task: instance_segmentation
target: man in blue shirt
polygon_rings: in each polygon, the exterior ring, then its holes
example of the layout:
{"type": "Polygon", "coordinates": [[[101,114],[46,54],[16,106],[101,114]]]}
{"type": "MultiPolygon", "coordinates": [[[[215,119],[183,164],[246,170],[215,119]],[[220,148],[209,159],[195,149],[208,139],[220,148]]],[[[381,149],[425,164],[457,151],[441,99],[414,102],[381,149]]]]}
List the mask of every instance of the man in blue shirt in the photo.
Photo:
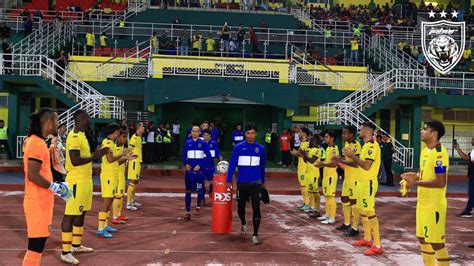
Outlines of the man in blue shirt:
{"type": "Polygon", "coordinates": [[[256,141],[257,131],[255,124],[248,124],[245,129],[245,141],[241,142],[235,146],[232,152],[227,175],[227,185],[230,190],[233,182],[233,177],[236,167],[238,167],[237,188],[238,214],[242,224],[241,235],[246,234],[247,228],[247,224],[245,218],[245,211],[246,203],[250,198],[253,211],[253,227],[254,231],[252,241],[256,245],[260,244],[258,237],[258,232],[261,218],[260,207],[260,193],[262,188],[265,188],[265,171],[266,155],[264,147],[256,141]]]}
{"type": "Polygon", "coordinates": [[[244,132],[242,130],[242,125],[238,124],[236,128],[237,129],[233,131],[232,136],[232,144],[234,147],[241,142],[245,141],[244,140],[244,132]]]}
{"type": "Polygon", "coordinates": [[[215,170],[215,159],[219,159],[220,162],[222,159],[221,153],[217,143],[213,140],[211,140],[211,130],[207,129],[203,131],[203,136],[204,140],[208,146],[210,153],[211,157],[206,157],[206,162],[204,170],[204,174],[206,179],[210,184],[209,185],[209,193],[210,199],[213,189],[213,177],[215,170]]]}
{"type": "Polygon", "coordinates": [[[200,129],[198,126],[194,126],[191,131],[191,138],[186,141],[183,149],[182,158],[182,162],[186,170],[185,179],[186,192],[185,196],[186,212],[185,218],[187,221],[191,220],[191,195],[194,191],[198,194],[197,199],[197,205],[195,213],[196,217],[200,215],[201,202],[204,198],[204,190],[203,186],[204,182],[204,171],[206,164],[206,157],[210,159],[211,155],[208,146],[204,140],[199,139],[200,129]]]}

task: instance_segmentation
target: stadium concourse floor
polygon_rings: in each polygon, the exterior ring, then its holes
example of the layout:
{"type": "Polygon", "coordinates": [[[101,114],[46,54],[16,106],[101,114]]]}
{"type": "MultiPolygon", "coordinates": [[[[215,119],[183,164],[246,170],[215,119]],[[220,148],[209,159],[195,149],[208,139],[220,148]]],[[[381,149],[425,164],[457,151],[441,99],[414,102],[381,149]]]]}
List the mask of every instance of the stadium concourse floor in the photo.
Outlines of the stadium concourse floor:
{"type": "MultiPolygon", "coordinates": [[[[295,174],[284,172],[269,173],[268,182],[272,203],[267,205],[262,205],[262,224],[260,230],[260,240],[264,243],[258,247],[251,244],[251,234],[244,236],[239,235],[240,224],[234,207],[232,234],[216,235],[211,233],[211,217],[212,209],[209,205],[203,208],[201,217],[193,217],[192,221],[186,222],[182,219],[184,212],[183,178],[179,170],[144,170],[136,200],[144,205],[139,211],[133,212],[124,210],[124,214],[131,217],[127,224],[115,226],[120,230],[112,239],[97,239],[94,233],[97,226],[97,212],[101,201],[98,193],[94,193],[93,210],[87,214],[83,244],[95,248],[93,253],[76,255],[83,265],[150,265],[173,264],[198,265],[209,264],[283,264],[390,265],[423,265],[415,235],[415,214],[416,200],[413,196],[406,198],[398,197],[397,188],[381,186],[376,202],[377,213],[380,219],[382,242],[385,252],[381,257],[365,257],[362,253],[363,249],[350,246],[352,239],[346,238],[332,226],[322,225],[316,220],[296,210],[295,206],[301,203],[295,174]]],[[[20,265],[27,244],[26,229],[22,205],[23,175],[18,167],[0,167],[0,233],[2,237],[0,244],[0,265],[20,265]]],[[[474,219],[456,218],[455,214],[461,212],[466,202],[465,179],[454,176],[450,182],[448,195],[447,244],[454,265],[474,265],[474,251],[466,247],[466,243],[474,241],[474,219]]],[[[65,202],[56,197],[51,238],[48,240],[43,257],[43,265],[61,265],[59,254],[61,249],[60,226],[65,202]]],[[[248,207],[249,232],[252,231],[251,212],[248,207]]],[[[342,221],[340,204],[338,204],[338,225],[342,221]]],[[[94,178],[96,185],[98,179],[94,178]]]]}

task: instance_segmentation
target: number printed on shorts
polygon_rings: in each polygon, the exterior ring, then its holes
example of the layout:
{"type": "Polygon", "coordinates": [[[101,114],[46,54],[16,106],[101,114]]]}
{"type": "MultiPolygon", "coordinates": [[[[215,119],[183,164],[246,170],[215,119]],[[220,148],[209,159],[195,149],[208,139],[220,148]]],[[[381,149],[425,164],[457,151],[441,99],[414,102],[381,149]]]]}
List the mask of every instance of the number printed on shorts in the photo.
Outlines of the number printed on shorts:
{"type": "Polygon", "coordinates": [[[203,185],[201,183],[197,183],[196,185],[196,189],[199,190],[201,189],[203,185]]]}
{"type": "Polygon", "coordinates": [[[368,204],[366,199],[363,199],[363,205],[366,209],[368,206],[368,204]]]}
{"type": "Polygon", "coordinates": [[[324,187],[324,193],[327,193],[327,187],[324,187]]]}
{"type": "Polygon", "coordinates": [[[313,184],[309,184],[309,189],[312,190],[313,190],[314,186],[313,188],[313,184]]]}
{"type": "Polygon", "coordinates": [[[424,226],[424,237],[427,238],[428,238],[428,227],[426,226],[424,226]]]}
{"type": "Polygon", "coordinates": [[[352,189],[349,189],[349,194],[352,198],[353,195],[353,193],[352,189]]]}
{"type": "Polygon", "coordinates": [[[300,180],[303,181],[304,181],[304,175],[300,175],[300,180]]]}

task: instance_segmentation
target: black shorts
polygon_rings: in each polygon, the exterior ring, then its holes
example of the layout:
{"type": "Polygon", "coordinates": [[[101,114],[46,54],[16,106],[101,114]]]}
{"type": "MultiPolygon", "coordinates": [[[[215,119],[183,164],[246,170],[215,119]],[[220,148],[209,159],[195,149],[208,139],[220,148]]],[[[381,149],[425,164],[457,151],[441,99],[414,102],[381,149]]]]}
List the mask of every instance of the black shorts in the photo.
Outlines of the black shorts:
{"type": "Polygon", "coordinates": [[[253,202],[260,202],[261,183],[260,182],[256,182],[248,183],[237,182],[237,198],[236,198],[238,202],[241,201],[246,202],[250,200],[253,202]]]}

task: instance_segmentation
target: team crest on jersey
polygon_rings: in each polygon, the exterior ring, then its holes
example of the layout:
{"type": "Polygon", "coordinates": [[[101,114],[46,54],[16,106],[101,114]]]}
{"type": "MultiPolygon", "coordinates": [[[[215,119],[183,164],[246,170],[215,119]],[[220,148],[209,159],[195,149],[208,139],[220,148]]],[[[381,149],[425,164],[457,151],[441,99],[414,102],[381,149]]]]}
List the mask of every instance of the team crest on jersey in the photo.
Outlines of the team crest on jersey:
{"type": "Polygon", "coordinates": [[[437,160],[436,163],[437,166],[442,166],[442,161],[441,160],[437,160]]]}
{"type": "Polygon", "coordinates": [[[371,155],[372,154],[372,150],[369,150],[368,153],[368,155],[371,155]]]}
{"type": "Polygon", "coordinates": [[[255,153],[259,153],[259,151],[260,151],[258,147],[255,148],[255,153]]]}
{"type": "Polygon", "coordinates": [[[354,148],[353,151],[356,152],[357,152],[357,148],[354,148]]]}
{"type": "Polygon", "coordinates": [[[455,22],[444,20],[429,22],[422,22],[421,33],[422,41],[421,45],[425,56],[429,64],[440,73],[445,74],[457,65],[461,58],[465,47],[465,37],[466,31],[465,26],[465,22],[455,22]]]}

